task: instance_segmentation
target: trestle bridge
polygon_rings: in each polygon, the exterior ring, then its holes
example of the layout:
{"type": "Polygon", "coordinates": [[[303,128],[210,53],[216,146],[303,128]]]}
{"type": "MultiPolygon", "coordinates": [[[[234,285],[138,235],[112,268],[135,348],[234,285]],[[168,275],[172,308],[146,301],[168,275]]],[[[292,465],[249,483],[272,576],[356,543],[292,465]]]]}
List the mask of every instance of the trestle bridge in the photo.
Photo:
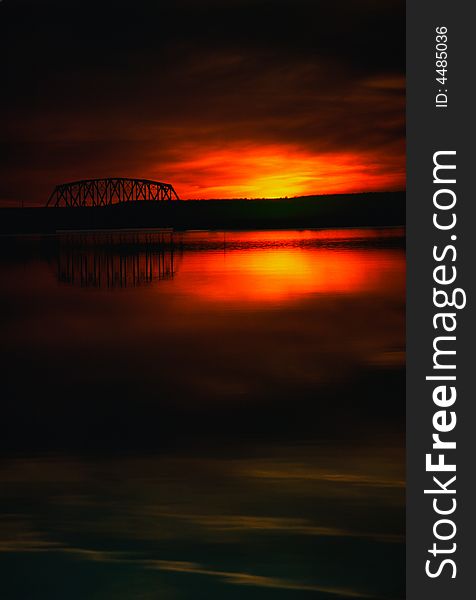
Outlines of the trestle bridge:
{"type": "Polygon", "coordinates": [[[55,187],[48,200],[46,206],[58,207],[62,206],[71,207],[100,206],[139,201],[167,201],[180,200],[172,184],[145,179],[119,178],[105,178],[76,181],[60,184],[55,187]]]}

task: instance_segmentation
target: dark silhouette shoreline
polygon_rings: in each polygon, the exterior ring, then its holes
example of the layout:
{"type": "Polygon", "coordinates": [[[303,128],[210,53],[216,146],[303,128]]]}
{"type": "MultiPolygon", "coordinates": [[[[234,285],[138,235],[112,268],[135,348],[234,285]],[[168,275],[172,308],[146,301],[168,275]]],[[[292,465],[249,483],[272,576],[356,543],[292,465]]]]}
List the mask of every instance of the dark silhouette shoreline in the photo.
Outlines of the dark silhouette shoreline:
{"type": "Polygon", "coordinates": [[[132,202],[101,207],[61,208],[0,208],[0,234],[54,233],[59,230],[82,230],[148,228],[172,228],[176,230],[205,229],[217,230],[226,229],[246,230],[257,229],[319,228],[373,226],[400,226],[405,224],[405,192],[372,193],[312,196],[278,199],[256,199],[165,201],[132,202]]]}

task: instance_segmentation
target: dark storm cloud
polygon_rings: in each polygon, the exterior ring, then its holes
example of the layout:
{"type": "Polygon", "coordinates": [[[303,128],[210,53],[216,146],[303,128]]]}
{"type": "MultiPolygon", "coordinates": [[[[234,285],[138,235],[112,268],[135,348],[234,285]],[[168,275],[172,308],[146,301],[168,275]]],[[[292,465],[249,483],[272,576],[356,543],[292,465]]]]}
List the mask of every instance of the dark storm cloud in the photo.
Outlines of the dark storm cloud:
{"type": "Polygon", "coordinates": [[[3,53],[6,58],[3,76],[8,84],[1,101],[4,124],[2,128],[2,200],[27,199],[33,189],[41,200],[54,183],[71,178],[117,173],[146,174],[163,169],[203,150],[237,144],[290,144],[310,152],[372,152],[403,157],[404,61],[404,3],[400,1],[322,2],[318,0],[214,0],[180,0],[173,2],[115,2],[6,0],[0,5],[3,53]]]}

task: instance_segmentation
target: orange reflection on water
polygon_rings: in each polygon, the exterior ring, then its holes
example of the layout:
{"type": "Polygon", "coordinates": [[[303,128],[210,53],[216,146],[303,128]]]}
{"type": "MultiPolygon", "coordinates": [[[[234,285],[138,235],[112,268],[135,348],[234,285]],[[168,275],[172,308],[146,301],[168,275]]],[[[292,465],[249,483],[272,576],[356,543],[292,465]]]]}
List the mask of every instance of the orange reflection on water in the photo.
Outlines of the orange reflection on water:
{"type": "MultiPolygon", "coordinates": [[[[221,302],[282,303],[316,295],[347,294],[367,294],[400,295],[404,287],[405,270],[404,255],[401,249],[350,248],[348,244],[362,237],[363,231],[336,230],[323,232],[310,231],[300,232],[297,238],[295,232],[269,232],[228,234],[222,251],[186,253],[175,280],[175,286],[182,286],[182,292],[206,302],[221,302]],[[306,241],[322,240],[322,246],[313,244],[306,247],[306,241]],[[347,241],[346,246],[332,245],[338,240],[347,241]],[[237,241],[241,242],[234,250],[233,245],[237,241]],[[244,242],[248,245],[244,249],[240,245],[244,242]]],[[[376,232],[365,231],[366,238],[376,236],[376,232]]],[[[397,235],[396,231],[387,235],[397,235]]]]}

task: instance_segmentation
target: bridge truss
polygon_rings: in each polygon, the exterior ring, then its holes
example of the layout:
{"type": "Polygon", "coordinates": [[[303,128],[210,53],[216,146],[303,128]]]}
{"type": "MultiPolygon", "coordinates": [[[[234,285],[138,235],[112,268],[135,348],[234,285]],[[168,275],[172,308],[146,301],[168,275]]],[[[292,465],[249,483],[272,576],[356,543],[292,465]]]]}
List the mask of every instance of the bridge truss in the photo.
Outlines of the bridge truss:
{"type": "Polygon", "coordinates": [[[46,205],[55,207],[62,206],[74,207],[87,206],[105,206],[118,203],[137,201],[165,201],[180,200],[171,184],[143,179],[119,178],[104,178],[78,181],[57,185],[50,196],[46,205]]]}

